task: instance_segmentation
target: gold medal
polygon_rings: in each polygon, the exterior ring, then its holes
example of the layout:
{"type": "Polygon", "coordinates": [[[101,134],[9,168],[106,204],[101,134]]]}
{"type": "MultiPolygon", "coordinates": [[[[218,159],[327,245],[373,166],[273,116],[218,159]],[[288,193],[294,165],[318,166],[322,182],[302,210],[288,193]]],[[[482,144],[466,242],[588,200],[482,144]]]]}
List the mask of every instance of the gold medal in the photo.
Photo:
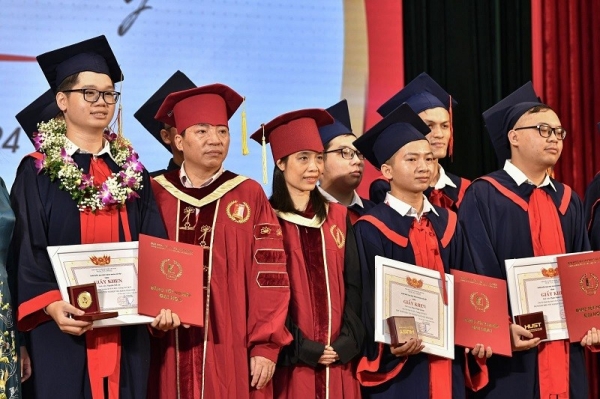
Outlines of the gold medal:
{"type": "Polygon", "coordinates": [[[77,303],[82,310],[88,309],[92,304],[92,298],[91,294],[87,291],[82,291],[84,292],[79,293],[77,297],[77,303]]]}

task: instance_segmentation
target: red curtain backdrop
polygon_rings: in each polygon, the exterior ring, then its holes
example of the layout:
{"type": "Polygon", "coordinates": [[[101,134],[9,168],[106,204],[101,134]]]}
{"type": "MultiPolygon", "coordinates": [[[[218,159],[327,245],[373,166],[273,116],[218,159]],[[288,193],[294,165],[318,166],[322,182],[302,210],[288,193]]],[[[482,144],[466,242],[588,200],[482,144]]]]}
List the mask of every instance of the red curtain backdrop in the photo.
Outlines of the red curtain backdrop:
{"type": "MultiPolygon", "coordinates": [[[[368,46],[368,84],[366,92],[365,121],[364,132],[381,119],[375,110],[400,89],[404,86],[403,28],[402,9],[402,0],[379,0],[375,1],[365,0],[365,7],[367,22],[368,46]]],[[[369,163],[365,161],[365,170],[362,182],[357,191],[362,198],[369,198],[368,188],[372,180],[381,174],[369,163]]]]}
{"type": "Polygon", "coordinates": [[[533,81],[537,94],[558,113],[562,125],[568,132],[561,157],[555,168],[555,175],[557,179],[571,186],[582,197],[586,186],[600,169],[600,135],[595,124],[600,121],[600,25],[597,20],[600,15],[600,0],[532,0],[532,49],[533,81]]]}

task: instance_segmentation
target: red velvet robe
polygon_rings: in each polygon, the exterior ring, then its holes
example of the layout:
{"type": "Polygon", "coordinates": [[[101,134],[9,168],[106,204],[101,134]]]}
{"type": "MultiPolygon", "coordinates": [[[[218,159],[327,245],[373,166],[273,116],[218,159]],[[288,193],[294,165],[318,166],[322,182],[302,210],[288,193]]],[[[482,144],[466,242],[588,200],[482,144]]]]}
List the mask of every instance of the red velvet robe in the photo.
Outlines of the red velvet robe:
{"type": "Polygon", "coordinates": [[[283,350],[274,378],[275,398],[309,398],[313,399],[338,398],[352,399],[361,397],[359,384],[354,375],[354,366],[351,361],[360,353],[364,334],[360,316],[360,273],[357,250],[352,228],[348,228],[347,211],[343,205],[330,203],[326,220],[322,224],[314,217],[309,219],[296,214],[278,213],[283,230],[285,247],[288,258],[288,271],[290,278],[291,295],[288,324],[295,341],[283,350]],[[341,360],[327,367],[317,363],[326,345],[332,346],[341,360]]]}
{"type": "Polygon", "coordinates": [[[291,342],[291,337],[284,325],[290,296],[281,231],[275,215],[260,186],[252,180],[227,172],[205,188],[184,188],[179,181],[179,171],[173,171],[155,179],[153,189],[170,239],[205,246],[204,266],[206,298],[204,312],[204,327],[179,328],[155,340],[149,391],[149,398],[171,399],[180,398],[217,398],[221,399],[272,398],[272,382],[260,390],[250,388],[249,358],[255,356],[262,356],[276,362],[281,347],[291,342]]]}

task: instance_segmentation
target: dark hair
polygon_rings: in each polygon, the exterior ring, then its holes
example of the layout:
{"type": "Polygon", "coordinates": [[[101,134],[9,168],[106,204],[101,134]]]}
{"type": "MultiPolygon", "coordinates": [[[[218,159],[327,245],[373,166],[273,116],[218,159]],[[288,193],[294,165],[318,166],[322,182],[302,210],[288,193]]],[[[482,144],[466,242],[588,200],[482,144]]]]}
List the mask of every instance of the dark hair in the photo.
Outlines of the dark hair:
{"type": "MultiPolygon", "coordinates": [[[[283,172],[275,165],[273,175],[272,194],[269,200],[273,208],[281,212],[301,214],[301,212],[296,209],[289,193],[283,172]]],[[[310,192],[309,200],[313,210],[319,221],[325,220],[327,215],[327,210],[326,205],[328,201],[323,196],[315,186],[315,189],[310,192]]],[[[288,156],[281,159],[283,162],[287,162],[288,156]]]]}
{"type": "MultiPolygon", "coordinates": [[[[326,143],[324,143],[324,150],[327,151],[331,148],[331,142],[336,138],[342,136],[354,136],[356,139],[356,136],[352,133],[345,133],[347,134],[342,134],[337,136],[330,140],[326,143]]],[[[324,154],[325,157],[328,154],[324,154]]]]}
{"type": "Polygon", "coordinates": [[[60,92],[66,90],[71,90],[78,82],[78,80],[80,72],[70,75],[63,80],[57,88],[56,92],[60,92]]]}
{"type": "Polygon", "coordinates": [[[541,105],[534,106],[534,107],[530,109],[525,113],[530,114],[532,114],[541,112],[549,110],[553,111],[553,109],[549,106],[545,104],[541,104],[541,105]]]}

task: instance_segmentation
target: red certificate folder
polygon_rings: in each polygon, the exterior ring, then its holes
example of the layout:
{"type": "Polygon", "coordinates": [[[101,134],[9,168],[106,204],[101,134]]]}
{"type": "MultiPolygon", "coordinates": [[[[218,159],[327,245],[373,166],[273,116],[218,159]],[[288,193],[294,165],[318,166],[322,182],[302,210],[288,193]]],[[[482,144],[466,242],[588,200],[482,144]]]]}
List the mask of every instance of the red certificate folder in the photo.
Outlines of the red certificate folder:
{"type": "Polygon", "coordinates": [[[588,252],[590,253],[577,254],[557,257],[557,264],[567,327],[570,342],[579,342],[592,327],[600,328],[600,252],[588,252]]]}
{"type": "Polygon", "coordinates": [[[158,315],[162,309],[170,309],[179,316],[182,324],[188,324],[196,326],[203,326],[204,309],[203,270],[203,248],[197,245],[176,242],[140,234],[139,239],[138,268],[138,312],[143,315],[154,317],[158,315]]]}
{"type": "Polygon", "coordinates": [[[454,286],[455,344],[463,347],[472,348],[477,344],[482,344],[486,347],[490,346],[494,354],[511,357],[512,353],[508,317],[509,317],[506,281],[456,270],[451,270],[451,274],[454,275],[454,286]]]}

